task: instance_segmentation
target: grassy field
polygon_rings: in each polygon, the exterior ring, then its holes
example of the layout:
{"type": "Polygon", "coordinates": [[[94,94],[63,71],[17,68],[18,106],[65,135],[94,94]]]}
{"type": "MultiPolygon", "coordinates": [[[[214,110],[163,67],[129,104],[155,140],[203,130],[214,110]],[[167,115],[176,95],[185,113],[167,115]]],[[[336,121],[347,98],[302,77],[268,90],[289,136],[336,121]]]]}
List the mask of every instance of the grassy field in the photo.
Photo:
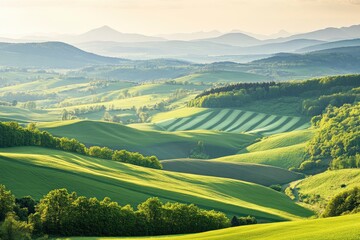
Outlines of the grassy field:
{"type": "Polygon", "coordinates": [[[207,160],[185,159],[177,159],[173,160],[168,160],[162,161],[163,166],[165,170],[188,173],[203,175],[229,178],[252,182],[263,185],[268,186],[275,184],[283,184],[288,183],[295,180],[303,177],[303,175],[299,174],[280,168],[269,166],[257,164],[243,163],[232,163],[211,161],[207,160]]]}
{"type": "MultiPolygon", "coordinates": [[[[167,114],[166,116],[171,116],[173,117],[167,120],[162,120],[155,123],[168,131],[179,131],[199,129],[213,130],[236,133],[243,132],[256,134],[269,135],[296,130],[304,129],[310,127],[309,120],[298,117],[284,116],[280,116],[254,112],[231,109],[205,109],[201,108],[198,110],[189,108],[189,113],[195,113],[192,115],[186,115],[186,114],[178,116],[176,112],[167,114]]],[[[181,110],[181,113],[186,112],[186,108],[181,110]]],[[[163,114],[159,119],[163,119],[163,114]]],[[[155,115],[155,119],[158,119],[155,115]]]]}
{"type": "Polygon", "coordinates": [[[162,159],[187,158],[191,150],[196,146],[198,141],[203,141],[207,153],[212,157],[223,156],[236,153],[238,150],[254,141],[255,137],[251,135],[221,132],[199,131],[175,132],[175,133],[159,131],[142,131],[119,124],[114,123],[91,121],[84,121],[75,120],[71,121],[66,121],[38,124],[38,127],[51,133],[57,136],[61,136],[75,138],[87,145],[99,145],[119,149],[125,149],[133,151],[137,151],[147,155],[155,155],[162,159]]]}
{"type": "Polygon", "coordinates": [[[312,203],[314,209],[322,209],[325,205],[332,197],[341,192],[346,190],[351,189],[356,186],[360,187],[360,169],[343,169],[341,170],[333,170],[318,174],[307,178],[301,181],[294,186],[300,195],[302,195],[309,199],[314,197],[315,195],[319,195],[319,197],[316,201],[312,203]]]}
{"type": "Polygon", "coordinates": [[[254,215],[261,221],[278,221],[287,219],[292,220],[311,216],[312,212],[292,202],[287,196],[265,187],[252,183],[229,179],[170,172],[162,170],[157,170],[106,160],[97,159],[60,151],[34,147],[18,147],[0,149],[0,182],[5,185],[17,196],[31,195],[38,199],[52,189],[65,187],[72,191],[77,191],[79,195],[102,197],[108,196],[123,205],[130,204],[134,206],[152,196],[160,197],[164,201],[177,201],[187,203],[193,203],[203,208],[214,209],[225,212],[230,216],[235,215],[254,215]]]}
{"type": "Polygon", "coordinates": [[[232,71],[214,71],[210,72],[205,72],[192,74],[182,77],[175,79],[175,81],[180,82],[201,83],[207,83],[205,84],[214,83],[231,83],[246,82],[250,82],[252,81],[257,82],[266,80],[266,77],[259,75],[251,73],[240,72],[232,71]]]}
{"type": "Polygon", "coordinates": [[[212,160],[217,162],[238,163],[255,163],[262,164],[279,167],[287,169],[291,167],[298,167],[304,159],[305,149],[307,143],[312,137],[315,131],[310,129],[311,130],[302,130],[278,134],[267,137],[265,137],[260,141],[252,144],[244,149],[238,154],[219,158],[212,160]]]}
{"type": "Polygon", "coordinates": [[[219,239],[224,240],[292,240],[345,240],[356,240],[360,239],[360,214],[355,214],[353,215],[349,215],[337,217],[320,219],[306,220],[289,222],[265,224],[251,225],[212,231],[202,233],[172,236],[146,237],[120,238],[90,237],[64,238],[68,240],[120,240],[124,239],[135,240],[142,240],[146,239],[157,240],[210,240],[215,240],[219,239]]]}

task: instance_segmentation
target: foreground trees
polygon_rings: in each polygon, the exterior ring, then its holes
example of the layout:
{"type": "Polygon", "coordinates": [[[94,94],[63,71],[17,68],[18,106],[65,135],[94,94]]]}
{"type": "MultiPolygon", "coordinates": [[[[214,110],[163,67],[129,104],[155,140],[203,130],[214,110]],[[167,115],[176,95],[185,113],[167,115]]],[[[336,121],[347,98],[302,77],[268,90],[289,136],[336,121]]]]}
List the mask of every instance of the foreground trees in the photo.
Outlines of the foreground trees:
{"type": "Polygon", "coordinates": [[[14,214],[15,204],[15,197],[0,184],[0,199],[8,199],[0,203],[5,216],[0,225],[0,238],[9,240],[30,239],[31,235],[36,236],[47,234],[61,236],[144,236],[170,234],[193,233],[229,227],[230,223],[229,219],[223,213],[212,210],[210,211],[201,209],[192,204],[170,203],[163,204],[158,198],[150,198],[139,205],[135,211],[130,205],[122,206],[106,197],[101,201],[95,198],[88,198],[83,196],[79,196],[74,192],[70,193],[65,189],[59,189],[53,190],[43,197],[36,206],[36,211],[26,216],[25,221],[19,221],[19,217],[14,214]]]}
{"type": "Polygon", "coordinates": [[[142,154],[130,152],[123,150],[119,151],[115,151],[106,147],[102,147],[95,146],[88,148],[77,140],[76,139],[60,138],[52,136],[49,132],[38,130],[32,122],[26,129],[15,122],[0,122],[0,147],[27,146],[39,146],[67,151],[86,155],[104,159],[118,161],[151,168],[162,169],[162,165],[156,156],[143,156],[142,154]]]}

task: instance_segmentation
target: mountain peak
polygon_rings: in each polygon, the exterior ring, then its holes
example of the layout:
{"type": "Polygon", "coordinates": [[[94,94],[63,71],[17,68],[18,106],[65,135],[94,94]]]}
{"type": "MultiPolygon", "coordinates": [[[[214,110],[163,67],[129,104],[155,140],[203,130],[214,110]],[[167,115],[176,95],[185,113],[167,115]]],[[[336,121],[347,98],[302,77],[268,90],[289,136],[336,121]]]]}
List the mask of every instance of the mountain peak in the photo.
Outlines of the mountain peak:
{"type": "Polygon", "coordinates": [[[87,32],[83,34],[94,33],[118,33],[118,31],[116,31],[116,30],[112,28],[107,25],[103,25],[103,26],[90,30],[87,32]]]}

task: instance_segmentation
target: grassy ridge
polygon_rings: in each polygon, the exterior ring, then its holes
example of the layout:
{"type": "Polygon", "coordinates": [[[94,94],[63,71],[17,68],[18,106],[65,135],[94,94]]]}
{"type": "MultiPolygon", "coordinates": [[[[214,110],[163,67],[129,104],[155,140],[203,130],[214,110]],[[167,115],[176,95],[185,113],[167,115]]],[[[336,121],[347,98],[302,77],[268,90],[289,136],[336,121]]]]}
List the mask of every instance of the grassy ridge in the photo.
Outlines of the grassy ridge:
{"type": "Polygon", "coordinates": [[[354,240],[360,239],[360,214],[321,219],[308,220],[289,222],[244,226],[207,232],[196,234],[192,234],[173,236],[166,236],[146,238],[147,237],[125,238],[109,238],[97,237],[91,238],[87,237],[67,238],[69,240],[111,240],[109,239],[116,240],[126,239],[137,240],[143,239],[162,240],[190,240],[194,239],[201,240],[213,240],[217,239],[228,240],[275,240],[315,240],[337,240],[339,239],[354,240]]]}
{"type": "Polygon", "coordinates": [[[299,174],[283,169],[264,165],[243,163],[231,163],[211,161],[206,160],[186,159],[178,159],[176,160],[166,160],[161,162],[165,170],[203,175],[229,178],[252,182],[263,185],[268,186],[275,184],[284,184],[304,177],[300,174],[299,174]]]}
{"type": "Polygon", "coordinates": [[[212,160],[217,162],[236,163],[253,163],[262,164],[279,167],[287,169],[291,167],[298,167],[304,159],[305,149],[307,143],[312,137],[314,133],[314,130],[302,130],[278,134],[263,138],[262,140],[256,143],[252,144],[244,149],[238,154],[219,158],[212,160]]]}
{"type": "Polygon", "coordinates": [[[254,112],[231,109],[208,109],[200,108],[201,109],[186,108],[181,110],[182,115],[178,116],[176,112],[164,114],[160,117],[155,117],[153,122],[160,119],[163,119],[155,123],[164,129],[170,131],[179,131],[199,129],[214,130],[237,133],[242,132],[257,134],[269,135],[296,130],[304,129],[310,126],[307,120],[299,117],[283,116],[279,116],[254,112]],[[171,117],[168,120],[164,120],[164,116],[171,117]],[[193,116],[189,114],[193,112],[193,116]],[[187,113],[185,110],[189,109],[187,113]]]}
{"type": "Polygon", "coordinates": [[[172,133],[160,131],[142,131],[119,124],[105,122],[87,121],[82,121],[77,120],[73,121],[67,121],[38,124],[38,127],[51,133],[56,136],[62,136],[71,138],[75,138],[87,145],[99,145],[117,149],[119,148],[133,151],[137,151],[146,155],[155,155],[162,159],[168,159],[188,157],[190,152],[196,145],[198,141],[203,141],[209,155],[214,156],[222,156],[236,153],[241,148],[249,144],[255,140],[254,136],[246,134],[239,134],[219,132],[201,131],[193,131],[172,133]],[[219,143],[218,139],[223,139],[219,143]]]}
{"type": "Polygon", "coordinates": [[[111,161],[92,158],[60,151],[33,147],[12,148],[0,149],[0,169],[1,183],[6,185],[17,196],[31,195],[38,199],[52,189],[65,187],[72,191],[77,191],[80,195],[102,197],[108,196],[123,205],[129,203],[134,206],[152,196],[157,196],[166,201],[175,201],[187,203],[194,203],[203,208],[220,210],[230,215],[252,215],[263,221],[278,221],[286,219],[296,219],[309,216],[313,213],[297,205],[284,195],[265,187],[251,183],[236,180],[177,173],[150,169],[111,161]]]}

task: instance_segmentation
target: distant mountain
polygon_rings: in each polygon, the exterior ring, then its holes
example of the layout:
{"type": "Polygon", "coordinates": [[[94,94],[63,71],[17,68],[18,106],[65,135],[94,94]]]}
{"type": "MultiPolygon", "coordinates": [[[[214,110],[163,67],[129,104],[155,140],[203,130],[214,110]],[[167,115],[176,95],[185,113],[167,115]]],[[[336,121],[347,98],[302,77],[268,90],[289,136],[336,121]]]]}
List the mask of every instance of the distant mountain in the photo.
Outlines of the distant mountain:
{"type": "Polygon", "coordinates": [[[261,40],[274,39],[279,38],[283,38],[291,36],[292,34],[284,30],[280,30],[279,32],[273,34],[267,35],[254,33],[238,30],[233,30],[229,33],[242,33],[247,35],[261,40]]]}
{"type": "Polygon", "coordinates": [[[5,66],[22,67],[45,68],[78,68],[93,65],[118,64],[127,60],[117,58],[105,57],[83,51],[75,47],[65,43],[59,42],[46,42],[42,43],[0,43],[0,65],[5,66]]]}
{"type": "Polygon", "coordinates": [[[289,54],[291,53],[278,54],[272,57],[252,62],[254,64],[265,66],[267,65],[273,67],[280,66],[283,68],[289,68],[293,67],[311,70],[315,68],[318,69],[327,69],[332,71],[327,73],[330,74],[335,71],[339,73],[359,72],[360,66],[360,46],[355,47],[351,47],[335,48],[312,52],[304,54],[289,54]]]}
{"type": "Polygon", "coordinates": [[[327,41],[332,41],[349,39],[360,38],[360,25],[352,25],[354,26],[337,28],[332,27],[306,33],[298,34],[290,36],[291,37],[283,38],[282,40],[303,39],[313,39],[327,41]]]}
{"type": "Polygon", "coordinates": [[[171,41],[149,42],[136,42],[130,43],[108,42],[98,41],[100,42],[89,42],[76,44],[76,46],[84,50],[107,56],[115,56],[113,57],[123,56],[127,58],[137,59],[160,58],[175,58],[184,59],[183,57],[190,56],[188,55],[197,56],[219,55],[236,53],[237,47],[210,42],[194,41],[171,41]]]}
{"type": "Polygon", "coordinates": [[[218,37],[212,38],[202,39],[199,41],[205,41],[210,42],[235,46],[239,46],[243,47],[252,46],[256,45],[261,44],[262,41],[253,37],[247,35],[243,33],[227,33],[229,34],[225,34],[218,37]]]}
{"type": "Polygon", "coordinates": [[[164,40],[163,38],[146,36],[145,35],[128,33],[122,33],[115,30],[107,26],[102,26],[102,27],[94,29],[82,34],[75,36],[71,37],[69,40],[72,42],[83,42],[104,41],[125,42],[143,42],[156,41],[160,41],[164,40]]]}
{"type": "Polygon", "coordinates": [[[324,43],[324,41],[317,40],[303,39],[294,39],[296,40],[291,40],[286,42],[276,43],[271,43],[259,45],[256,46],[243,48],[242,51],[243,54],[271,54],[283,52],[294,52],[299,49],[319,44],[324,43]]]}
{"type": "Polygon", "coordinates": [[[344,40],[338,41],[320,44],[319,44],[312,46],[302,48],[296,51],[300,53],[303,52],[303,53],[308,52],[322,50],[334,48],[349,47],[356,46],[360,46],[360,38],[356,38],[358,39],[344,40]]]}
{"type": "Polygon", "coordinates": [[[222,33],[216,30],[213,31],[205,32],[204,31],[188,33],[181,33],[167,34],[163,34],[157,35],[157,37],[166,38],[164,39],[172,40],[176,40],[187,41],[199,39],[210,38],[218,37],[218,36],[222,35],[222,33]]]}

